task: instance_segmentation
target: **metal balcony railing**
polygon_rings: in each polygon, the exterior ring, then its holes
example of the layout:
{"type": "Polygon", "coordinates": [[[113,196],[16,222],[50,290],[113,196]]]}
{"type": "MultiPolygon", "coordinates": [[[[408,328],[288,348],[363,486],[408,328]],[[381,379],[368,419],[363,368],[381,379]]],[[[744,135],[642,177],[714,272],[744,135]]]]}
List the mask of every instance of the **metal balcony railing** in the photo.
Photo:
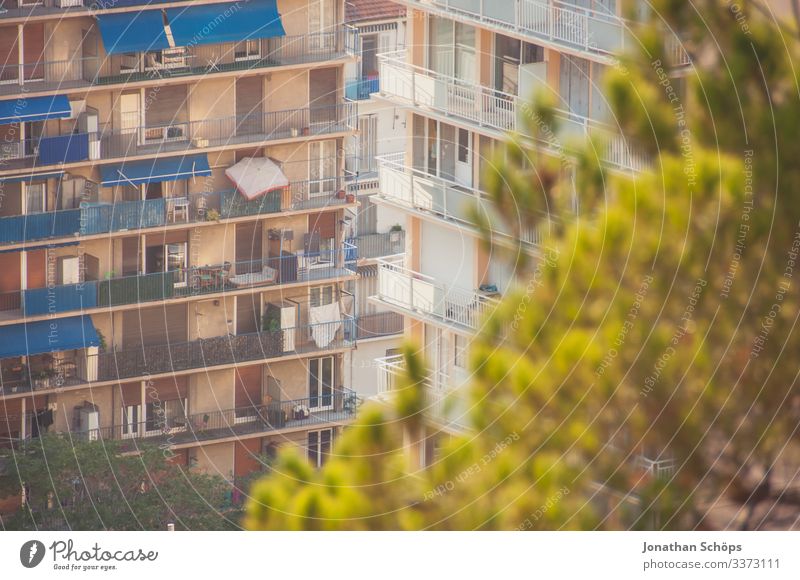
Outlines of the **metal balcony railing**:
{"type": "Polygon", "coordinates": [[[377,312],[379,313],[366,314],[360,315],[357,319],[357,338],[360,340],[392,336],[402,334],[404,330],[404,319],[401,314],[394,312],[377,312]]]}
{"type": "MultiPolygon", "coordinates": [[[[467,414],[467,402],[463,394],[456,386],[451,384],[449,377],[441,373],[432,372],[425,377],[422,384],[426,398],[426,416],[450,431],[462,432],[470,429],[467,414]]],[[[402,355],[396,355],[375,359],[378,375],[377,393],[379,398],[390,398],[400,387],[399,379],[407,371],[402,355]]]]}
{"type": "Polygon", "coordinates": [[[458,330],[478,331],[483,319],[497,304],[497,300],[482,294],[438,283],[434,278],[424,275],[388,261],[380,260],[378,270],[378,290],[377,299],[387,304],[404,310],[412,316],[420,316],[453,326],[458,330]]]}
{"type": "Polygon", "coordinates": [[[305,136],[320,136],[340,132],[354,131],[357,126],[357,103],[344,103],[337,105],[311,107],[204,120],[145,125],[123,129],[107,126],[99,132],[71,134],[67,136],[46,136],[27,140],[13,150],[25,152],[25,156],[17,159],[7,157],[0,170],[17,170],[32,166],[41,167],[101,159],[105,162],[139,156],[150,156],[167,152],[187,152],[216,147],[256,144],[305,136]]]}
{"type": "Polygon", "coordinates": [[[353,275],[358,251],[348,243],[343,249],[316,252],[307,254],[298,252],[252,260],[212,265],[193,266],[183,269],[104,279],[21,291],[21,307],[23,315],[32,316],[85,310],[100,307],[112,307],[227,292],[249,288],[265,287],[302,282],[318,282],[353,275]]]}
{"type": "Polygon", "coordinates": [[[362,259],[373,259],[387,257],[405,253],[405,231],[399,230],[384,233],[374,234],[364,234],[352,239],[352,242],[358,246],[359,250],[359,257],[362,259]]]}
{"type": "Polygon", "coordinates": [[[347,80],[345,84],[345,94],[348,99],[356,101],[359,100],[368,100],[372,94],[379,92],[380,88],[379,76],[376,74],[374,75],[367,75],[347,80]]]}
{"type": "Polygon", "coordinates": [[[346,199],[338,199],[335,194],[345,186],[344,176],[317,180],[291,182],[287,190],[270,192],[254,200],[247,200],[233,190],[191,194],[181,197],[129,201],[82,203],[80,208],[13,216],[0,217],[0,245],[63,238],[69,238],[122,231],[126,232],[175,224],[184,224],[224,220],[247,216],[261,216],[288,210],[330,207],[346,203],[346,199]]]}
{"type": "Polygon", "coordinates": [[[647,159],[630,146],[624,138],[603,124],[567,111],[556,110],[557,127],[545,127],[540,136],[525,134],[527,124],[522,120],[531,113],[528,102],[520,97],[470,83],[404,62],[403,52],[379,55],[381,70],[381,96],[405,105],[435,112],[472,125],[478,130],[488,130],[501,133],[518,132],[530,138],[536,138],[538,146],[559,156],[563,155],[572,140],[593,137],[600,147],[598,154],[601,160],[614,167],[629,170],[642,170],[647,164],[647,159]]]}
{"type": "MultiPolygon", "coordinates": [[[[454,18],[470,23],[497,29],[527,38],[531,41],[574,52],[585,57],[606,62],[613,59],[613,55],[622,53],[628,47],[636,45],[635,32],[638,24],[610,13],[582,7],[572,3],[551,0],[397,0],[408,7],[434,12],[450,19],[454,18]]],[[[690,65],[691,59],[674,33],[665,31],[669,53],[675,66],[690,65]]]]}
{"type": "Polygon", "coordinates": [[[358,333],[356,319],[350,316],[344,316],[338,321],[301,325],[284,329],[234,335],[230,334],[183,342],[123,349],[114,349],[93,354],[81,350],[74,361],[52,361],[36,372],[11,375],[0,373],[0,394],[38,391],[103,381],[113,381],[157,374],[206,369],[211,367],[350,348],[355,345],[358,333]]]}
{"type": "Polygon", "coordinates": [[[124,55],[109,55],[93,57],[81,57],[77,55],[72,59],[60,61],[39,61],[34,63],[6,64],[0,67],[0,95],[8,95],[28,91],[62,91],[100,85],[131,84],[137,82],[176,78],[204,77],[221,73],[317,63],[355,55],[357,43],[357,29],[347,26],[343,26],[329,32],[257,40],[248,44],[248,53],[241,53],[239,43],[204,44],[186,47],[182,55],[170,57],[169,61],[162,61],[160,52],[149,52],[124,55]]]}
{"type": "Polygon", "coordinates": [[[225,410],[209,410],[181,416],[167,417],[155,417],[150,421],[125,424],[73,433],[74,436],[90,440],[123,440],[123,450],[136,448],[139,440],[145,440],[149,443],[169,446],[195,443],[287,429],[303,428],[324,424],[347,422],[354,418],[357,408],[357,394],[348,388],[317,397],[273,402],[262,405],[251,405],[225,410]]]}
{"type": "MultiPolygon", "coordinates": [[[[474,228],[478,225],[474,219],[472,211],[477,210],[484,216],[493,233],[513,242],[518,242],[535,247],[541,245],[545,239],[541,228],[530,224],[524,216],[520,216],[516,229],[512,229],[499,215],[492,201],[486,193],[444,178],[433,176],[405,166],[405,154],[401,153],[379,157],[380,196],[394,203],[433,215],[439,218],[474,228]]],[[[547,223],[556,219],[552,215],[542,216],[547,223]]]]}

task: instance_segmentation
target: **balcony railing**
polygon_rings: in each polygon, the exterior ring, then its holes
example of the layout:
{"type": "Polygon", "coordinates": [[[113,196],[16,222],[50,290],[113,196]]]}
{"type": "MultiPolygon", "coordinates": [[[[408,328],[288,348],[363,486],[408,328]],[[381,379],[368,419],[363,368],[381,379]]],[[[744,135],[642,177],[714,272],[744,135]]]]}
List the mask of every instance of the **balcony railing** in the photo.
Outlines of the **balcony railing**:
{"type": "Polygon", "coordinates": [[[362,77],[347,80],[345,87],[345,94],[348,99],[353,100],[368,100],[372,95],[380,91],[380,84],[378,74],[374,75],[366,75],[362,77]]]}
{"type": "Polygon", "coordinates": [[[22,314],[32,316],[84,310],[101,307],[112,307],[227,292],[250,288],[265,287],[302,282],[316,282],[352,275],[357,257],[357,249],[349,244],[338,250],[294,254],[286,252],[282,255],[253,260],[213,265],[193,266],[186,269],[111,278],[21,291],[22,314]]]}
{"type": "Polygon", "coordinates": [[[250,41],[248,54],[242,54],[237,43],[206,44],[186,47],[182,55],[170,57],[169,61],[162,61],[160,52],[149,52],[124,55],[110,55],[99,57],[77,57],[67,60],[5,65],[0,67],[0,95],[15,94],[25,90],[32,91],[67,90],[99,85],[125,84],[180,77],[205,76],[234,71],[242,71],[323,62],[354,55],[357,44],[357,30],[347,25],[330,32],[256,40],[257,48],[250,41]]]}
{"type": "MultiPolygon", "coordinates": [[[[493,233],[505,239],[535,247],[543,244],[544,236],[540,227],[534,226],[521,215],[516,228],[512,229],[499,215],[493,202],[485,192],[459,184],[457,182],[434,176],[406,167],[403,153],[384,156],[379,158],[380,195],[393,203],[424,212],[445,220],[451,221],[463,226],[474,228],[478,225],[474,220],[473,211],[477,209],[485,218],[493,233]]],[[[549,215],[543,215],[543,222],[552,222],[555,218],[549,215]]]]}
{"type": "Polygon", "coordinates": [[[68,139],[51,141],[56,138],[47,136],[27,140],[12,150],[26,154],[17,160],[7,156],[0,169],[18,170],[35,165],[39,167],[99,159],[107,161],[172,152],[186,152],[216,147],[256,144],[305,136],[319,136],[356,130],[356,103],[344,103],[338,105],[304,108],[193,121],[146,125],[124,129],[106,128],[100,132],[71,134],[68,139]],[[41,145],[51,139],[45,158],[41,145]],[[85,141],[86,147],[74,145],[85,141]]]}
{"type": "Polygon", "coordinates": [[[376,313],[360,315],[357,320],[357,336],[359,340],[392,336],[402,334],[404,330],[404,320],[401,314],[394,312],[380,312],[376,313]]]}
{"type": "Polygon", "coordinates": [[[146,440],[150,443],[172,446],[189,444],[288,429],[303,428],[324,424],[347,422],[354,418],[357,407],[357,393],[347,389],[318,397],[274,402],[262,405],[253,405],[225,410],[213,410],[175,417],[157,417],[148,422],[131,423],[76,433],[72,435],[91,440],[123,440],[123,450],[136,448],[138,440],[146,440]]]}
{"type": "Polygon", "coordinates": [[[360,259],[374,259],[392,256],[405,253],[405,231],[399,230],[384,233],[374,234],[364,234],[352,239],[352,243],[358,246],[360,259]]]}
{"type": "Polygon", "coordinates": [[[345,316],[338,321],[304,325],[277,330],[234,335],[230,334],[191,341],[123,349],[94,353],[83,351],[76,361],[68,363],[51,362],[45,371],[37,374],[11,377],[0,376],[0,393],[14,393],[45,390],[102,381],[113,381],[157,374],[210,368],[217,366],[272,359],[287,356],[351,348],[357,340],[357,329],[354,317],[345,316]]]}
{"type": "MultiPolygon", "coordinates": [[[[466,83],[460,80],[409,64],[403,60],[402,52],[378,56],[381,63],[381,95],[402,104],[441,114],[475,126],[477,130],[488,130],[501,133],[518,132],[525,134],[527,125],[522,119],[531,113],[529,105],[525,99],[482,86],[466,83]]],[[[564,155],[572,140],[593,137],[600,147],[598,154],[601,160],[612,166],[629,170],[642,170],[647,164],[647,159],[634,150],[625,139],[604,125],[588,118],[565,111],[556,111],[557,127],[545,127],[540,136],[525,135],[537,139],[537,145],[559,156],[564,155]]]]}
{"type": "MultiPolygon", "coordinates": [[[[428,418],[441,425],[447,430],[464,432],[469,429],[469,423],[467,415],[467,401],[459,385],[453,384],[446,375],[436,372],[430,372],[425,377],[422,384],[426,398],[426,404],[425,413],[428,418]]],[[[381,398],[390,398],[400,387],[400,377],[407,371],[402,354],[375,359],[378,372],[377,394],[381,398]]]]}
{"type": "Polygon", "coordinates": [[[62,15],[67,12],[80,14],[89,12],[93,13],[118,8],[125,8],[139,6],[146,7],[152,4],[163,4],[167,2],[179,4],[184,0],[48,0],[6,0],[0,10],[0,19],[50,15],[62,15]]]}
{"type": "Polygon", "coordinates": [[[498,304],[495,299],[482,294],[438,283],[434,278],[410,270],[400,265],[381,260],[378,269],[378,293],[375,297],[384,303],[401,309],[413,316],[419,316],[450,325],[461,331],[473,331],[478,330],[483,319],[498,304]]]}
{"type": "Polygon", "coordinates": [[[338,199],[335,194],[345,186],[343,176],[319,180],[292,182],[285,192],[274,191],[254,200],[248,200],[232,190],[192,194],[183,197],[151,199],[145,200],[90,203],[82,202],[80,208],[14,216],[0,217],[0,245],[126,231],[126,232],[175,224],[184,224],[230,219],[239,217],[267,215],[283,211],[334,206],[346,203],[346,199],[338,199]]]}
{"type": "MultiPolygon", "coordinates": [[[[614,55],[623,52],[627,47],[636,45],[635,34],[637,23],[623,19],[616,15],[586,8],[571,3],[552,0],[397,0],[410,7],[440,13],[450,19],[457,18],[467,22],[494,28],[528,38],[532,41],[571,51],[576,51],[589,58],[608,60],[614,55]]],[[[692,61],[673,33],[665,33],[670,54],[676,66],[687,65],[692,61]]]]}

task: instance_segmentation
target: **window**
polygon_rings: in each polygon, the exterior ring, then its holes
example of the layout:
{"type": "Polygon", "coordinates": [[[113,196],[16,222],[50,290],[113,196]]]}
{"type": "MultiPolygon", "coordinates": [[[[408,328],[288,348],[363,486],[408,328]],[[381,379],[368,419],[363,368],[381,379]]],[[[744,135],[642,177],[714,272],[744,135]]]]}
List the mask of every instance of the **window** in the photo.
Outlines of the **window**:
{"type": "Polygon", "coordinates": [[[173,399],[164,401],[154,401],[146,404],[145,409],[146,413],[145,428],[146,432],[168,430],[182,425],[182,420],[186,415],[187,399],[173,399]]]}
{"type": "Polygon", "coordinates": [[[333,429],[326,429],[318,431],[312,431],[308,433],[307,449],[309,462],[315,467],[321,467],[325,462],[330,454],[334,437],[333,433],[333,429]]]}
{"type": "Polygon", "coordinates": [[[310,294],[309,300],[311,307],[315,307],[332,304],[334,300],[334,285],[326,285],[326,286],[311,288],[309,292],[310,294]]]}
{"type": "Polygon", "coordinates": [[[166,252],[166,272],[175,272],[174,281],[178,284],[186,284],[186,270],[188,266],[187,242],[181,242],[166,244],[165,248],[166,252]]]}
{"type": "Polygon", "coordinates": [[[129,405],[122,407],[122,435],[130,437],[135,436],[139,430],[139,425],[140,405],[129,405]]]}
{"type": "Polygon", "coordinates": [[[309,359],[309,408],[316,410],[332,409],[333,405],[334,356],[309,359]]]}
{"type": "Polygon", "coordinates": [[[495,39],[494,86],[496,90],[512,95],[519,95],[519,66],[523,65],[543,62],[544,58],[543,47],[498,34],[495,39]]]}
{"type": "Polygon", "coordinates": [[[308,5],[310,42],[310,46],[312,50],[325,50],[335,48],[335,35],[334,28],[336,21],[336,4],[334,0],[311,0],[308,5]]]}
{"type": "Polygon", "coordinates": [[[453,77],[466,83],[474,83],[476,72],[476,39],[475,28],[468,25],[433,16],[430,20],[429,36],[429,65],[432,70],[447,77],[453,77]]]}
{"type": "Polygon", "coordinates": [[[378,34],[372,34],[370,35],[363,35],[362,40],[361,67],[362,76],[363,78],[372,77],[378,73],[377,51],[378,51],[378,34]]]}
{"type": "Polygon", "coordinates": [[[236,61],[245,60],[256,60],[260,58],[261,54],[261,44],[259,39],[253,39],[237,43],[236,44],[234,50],[234,57],[236,61]]]}
{"type": "Polygon", "coordinates": [[[378,120],[375,114],[359,117],[359,172],[366,172],[377,171],[377,164],[376,160],[377,150],[377,142],[378,120]]]}
{"type": "Polygon", "coordinates": [[[45,200],[46,184],[42,182],[37,183],[32,183],[25,186],[26,194],[26,213],[40,213],[46,211],[45,200]]]}
{"type": "Polygon", "coordinates": [[[74,209],[79,208],[82,201],[96,201],[94,185],[81,177],[63,178],[59,184],[57,205],[59,209],[74,209]]]}
{"type": "Polygon", "coordinates": [[[327,140],[325,141],[313,142],[309,144],[309,190],[311,196],[329,195],[334,192],[336,185],[337,163],[337,149],[335,140],[327,140]]]}
{"type": "Polygon", "coordinates": [[[454,347],[454,358],[453,360],[454,366],[462,369],[466,368],[467,350],[467,339],[464,337],[454,333],[454,339],[453,343],[454,347]]]}
{"type": "Polygon", "coordinates": [[[460,128],[458,128],[458,161],[462,163],[469,163],[470,135],[468,131],[460,128]]]}

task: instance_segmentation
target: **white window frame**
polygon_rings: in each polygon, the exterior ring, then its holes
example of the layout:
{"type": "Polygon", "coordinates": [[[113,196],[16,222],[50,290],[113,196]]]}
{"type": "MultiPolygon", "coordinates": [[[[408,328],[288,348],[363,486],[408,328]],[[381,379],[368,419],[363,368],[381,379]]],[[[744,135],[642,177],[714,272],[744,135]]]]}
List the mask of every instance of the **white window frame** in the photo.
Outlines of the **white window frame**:
{"type": "Polygon", "coordinates": [[[307,432],[306,443],[307,457],[312,466],[318,468],[322,467],[330,454],[332,450],[335,438],[335,428],[328,428],[319,430],[311,431],[307,432]],[[328,434],[327,445],[323,442],[323,434],[328,434]],[[315,439],[312,443],[312,438],[315,439]],[[325,449],[327,446],[327,452],[325,449]]]}
{"type": "Polygon", "coordinates": [[[329,356],[309,359],[308,368],[308,387],[309,407],[311,411],[333,410],[336,373],[335,357],[331,355],[329,356]],[[326,389],[323,373],[324,361],[330,361],[330,372],[329,383],[326,389]],[[316,378],[316,395],[313,394],[312,385],[314,378],[316,378]],[[313,377],[312,368],[316,364],[318,371],[316,377],[313,377]],[[315,407],[313,399],[316,399],[317,404],[315,407]]]}

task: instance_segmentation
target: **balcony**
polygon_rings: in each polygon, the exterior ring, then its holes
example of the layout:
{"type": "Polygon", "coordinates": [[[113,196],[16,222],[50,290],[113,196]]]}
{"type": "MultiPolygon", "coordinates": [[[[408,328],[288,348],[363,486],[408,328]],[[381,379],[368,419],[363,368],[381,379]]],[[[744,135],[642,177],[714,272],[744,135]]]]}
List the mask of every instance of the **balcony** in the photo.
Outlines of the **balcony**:
{"type": "MultiPolygon", "coordinates": [[[[638,24],[615,15],[556,0],[504,0],[500,1],[482,0],[396,0],[409,7],[433,13],[448,19],[455,19],[466,23],[494,29],[500,32],[517,36],[529,41],[548,46],[602,62],[615,62],[614,56],[637,44],[633,34],[638,24]]],[[[667,45],[672,62],[676,66],[686,66],[692,61],[673,32],[667,35],[667,45]]]]}
{"type": "Polygon", "coordinates": [[[10,95],[19,93],[57,91],[61,93],[93,86],[129,85],[141,82],[180,78],[190,80],[194,77],[204,77],[225,73],[318,63],[354,56],[357,43],[357,29],[344,26],[330,32],[258,40],[258,49],[246,55],[239,53],[236,43],[207,44],[181,48],[167,60],[160,52],[153,52],[97,57],[78,57],[63,61],[47,61],[30,64],[17,64],[0,66],[0,95],[10,95]]]}
{"type": "MultiPolygon", "coordinates": [[[[468,403],[464,395],[460,384],[453,383],[447,376],[437,372],[429,372],[423,382],[427,405],[425,411],[427,417],[447,431],[456,433],[469,431],[468,403]]],[[[377,395],[378,399],[389,400],[400,387],[400,377],[407,371],[402,355],[396,355],[387,357],[375,359],[378,372],[378,380],[377,395]]]]}
{"type": "MultiPolygon", "coordinates": [[[[151,4],[168,5],[180,5],[187,2],[187,0],[12,0],[4,2],[0,12],[0,19],[26,18],[48,16],[85,15],[91,13],[139,6],[148,8],[151,4]]],[[[214,2],[219,2],[222,0],[210,0],[214,2]]]]}
{"type": "Polygon", "coordinates": [[[357,336],[358,340],[363,340],[375,338],[381,338],[403,334],[404,328],[404,320],[401,314],[394,312],[378,312],[378,313],[360,315],[357,320],[357,336]]]}
{"type": "Polygon", "coordinates": [[[347,199],[338,199],[335,194],[344,187],[344,177],[334,177],[329,179],[292,182],[285,192],[275,191],[249,202],[234,190],[194,194],[182,197],[108,203],[82,203],[80,208],[14,216],[0,217],[0,246],[28,242],[118,232],[127,232],[176,224],[186,224],[218,221],[249,216],[262,216],[287,211],[324,208],[345,204],[347,199]]]}
{"type": "MultiPolygon", "coordinates": [[[[539,247],[544,242],[544,235],[538,227],[532,226],[521,215],[515,231],[498,215],[493,203],[485,192],[458,184],[457,182],[429,175],[405,166],[403,153],[378,157],[379,167],[380,191],[377,197],[394,205],[414,210],[459,226],[469,228],[478,233],[478,225],[474,220],[473,211],[478,210],[485,218],[491,229],[492,233],[498,236],[498,240],[515,246],[520,242],[531,249],[539,247]]],[[[541,217],[546,224],[556,218],[546,215],[541,217]]]]}
{"type": "Polygon", "coordinates": [[[413,317],[448,326],[457,332],[469,334],[479,329],[483,319],[497,304],[497,300],[486,295],[438,283],[434,278],[415,272],[400,265],[381,260],[378,269],[378,294],[372,298],[389,307],[400,311],[413,317]]]}
{"type": "MultiPolygon", "coordinates": [[[[21,291],[21,314],[25,316],[53,315],[59,313],[128,305],[199,296],[303,282],[318,282],[351,276],[355,273],[356,248],[347,243],[343,249],[309,254],[284,252],[284,255],[249,261],[189,267],[188,269],[120,277],[21,291]]],[[[9,296],[3,299],[6,305],[13,306],[14,302],[9,296]]]]}
{"type": "Polygon", "coordinates": [[[346,98],[354,101],[363,100],[369,100],[373,94],[379,92],[380,88],[380,84],[378,75],[365,75],[365,76],[348,80],[346,81],[345,90],[346,98]]]}
{"type": "Polygon", "coordinates": [[[156,417],[149,421],[115,426],[72,433],[73,436],[89,440],[123,440],[122,451],[132,451],[138,447],[139,441],[168,446],[186,446],[192,444],[279,431],[306,429],[321,425],[346,423],[355,417],[358,399],[356,393],[347,388],[327,396],[274,402],[263,405],[254,405],[226,410],[208,411],[174,417],[156,417]]]}
{"type": "Polygon", "coordinates": [[[248,115],[165,124],[144,125],[127,129],[116,129],[108,126],[98,133],[73,134],[54,143],[46,142],[56,138],[48,136],[29,140],[24,143],[11,143],[15,147],[3,148],[0,158],[4,160],[0,167],[6,173],[32,167],[42,168],[46,166],[100,159],[104,162],[119,161],[139,156],[150,156],[168,153],[186,153],[208,149],[252,145],[264,145],[268,142],[304,137],[316,137],[356,130],[356,103],[345,104],[269,112],[256,115],[248,115]],[[87,143],[86,149],[78,149],[74,144],[83,141],[87,143]],[[45,155],[41,145],[49,146],[45,155]]]}
{"type": "Polygon", "coordinates": [[[381,96],[398,104],[433,113],[466,124],[476,131],[489,134],[497,138],[503,138],[508,132],[519,132],[529,138],[536,139],[537,146],[559,157],[563,156],[572,141],[584,141],[591,136],[598,142],[598,155],[603,162],[618,169],[639,171],[647,165],[647,159],[631,148],[625,139],[606,125],[567,111],[557,110],[555,116],[559,126],[540,131],[540,136],[525,135],[526,125],[523,121],[524,117],[531,114],[529,104],[525,99],[482,86],[467,83],[405,62],[402,53],[378,56],[381,62],[381,96]]]}
{"type": "Polygon", "coordinates": [[[217,336],[188,342],[149,346],[87,354],[80,361],[62,369],[56,361],[47,362],[36,372],[18,376],[4,373],[0,382],[0,393],[36,392],[56,388],[97,382],[114,381],[158,374],[208,369],[213,367],[349,348],[356,343],[356,323],[353,317],[345,316],[340,321],[305,325],[274,331],[264,331],[247,334],[217,336]]]}
{"type": "Polygon", "coordinates": [[[362,260],[372,260],[396,255],[405,253],[405,231],[400,230],[383,233],[375,234],[364,234],[350,240],[355,245],[359,248],[359,258],[362,260]]]}

